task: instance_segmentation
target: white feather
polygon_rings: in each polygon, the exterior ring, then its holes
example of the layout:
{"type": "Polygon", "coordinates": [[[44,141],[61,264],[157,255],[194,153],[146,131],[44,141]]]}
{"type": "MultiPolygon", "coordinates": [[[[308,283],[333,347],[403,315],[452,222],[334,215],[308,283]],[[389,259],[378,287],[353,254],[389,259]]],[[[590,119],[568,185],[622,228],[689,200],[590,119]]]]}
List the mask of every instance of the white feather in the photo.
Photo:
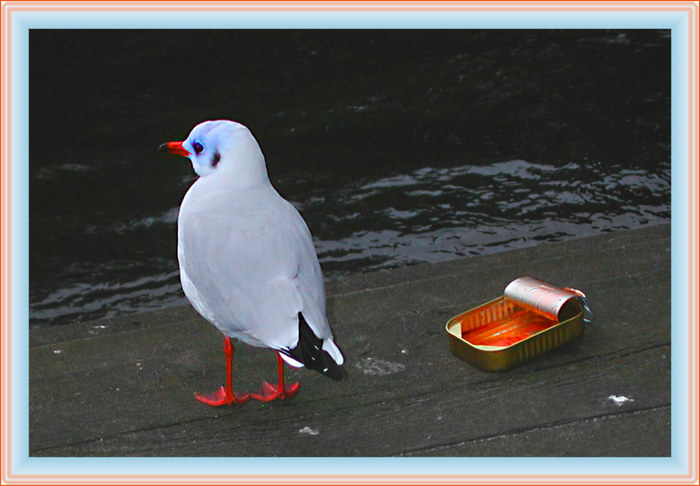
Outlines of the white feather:
{"type": "MultiPolygon", "coordinates": [[[[293,348],[298,342],[298,312],[302,313],[313,332],[324,341],[323,347],[339,365],[344,358],[333,342],[325,311],[325,294],[322,274],[309,229],[298,211],[278,194],[269,182],[262,153],[247,128],[233,122],[207,122],[195,128],[183,145],[192,153],[193,165],[203,175],[192,185],[182,203],[178,218],[178,254],[183,290],[195,309],[225,334],[255,346],[277,349],[293,348]],[[198,156],[193,153],[193,143],[201,140],[221,157],[215,166],[208,167],[205,151],[198,156]]],[[[285,360],[294,366],[302,365],[292,358],[285,360]]]]}

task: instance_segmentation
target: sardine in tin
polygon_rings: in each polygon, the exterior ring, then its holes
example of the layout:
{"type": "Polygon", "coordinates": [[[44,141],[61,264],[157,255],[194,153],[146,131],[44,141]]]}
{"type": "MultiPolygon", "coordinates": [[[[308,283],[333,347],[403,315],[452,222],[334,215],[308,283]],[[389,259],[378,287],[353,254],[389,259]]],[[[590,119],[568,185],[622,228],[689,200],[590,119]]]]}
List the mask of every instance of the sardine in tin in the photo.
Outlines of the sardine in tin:
{"type": "Polygon", "coordinates": [[[584,323],[592,321],[592,315],[582,292],[568,288],[559,288],[547,283],[528,277],[513,280],[506,288],[502,296],[456,316],[447,321],[446,327],[452,352],[482,370],[496,371],[509,369],[580,337],[584,330],[584,323]]]}

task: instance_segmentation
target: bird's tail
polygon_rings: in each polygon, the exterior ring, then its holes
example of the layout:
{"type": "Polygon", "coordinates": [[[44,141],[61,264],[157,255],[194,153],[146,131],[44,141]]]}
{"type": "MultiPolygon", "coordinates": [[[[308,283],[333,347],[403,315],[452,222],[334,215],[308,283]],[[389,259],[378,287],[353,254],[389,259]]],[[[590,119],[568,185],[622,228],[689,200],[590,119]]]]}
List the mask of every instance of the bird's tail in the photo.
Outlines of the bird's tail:
{"type": "MultiPolygon", "coordinates": [[[[295,347],[287,350],[280,350],[284,358],[288,357],[309,369],[317,371],[335,380],[342,380],[345,376],[345,371],[342,367],[343,358],[342,355],[334,343],[330,340],[324,343],[323,339],[317,337],[306,321],[301,312],[299,314],[299,341],[295,347]]],[[[290,360],[285,360],[293,364],[290,360]]]]}

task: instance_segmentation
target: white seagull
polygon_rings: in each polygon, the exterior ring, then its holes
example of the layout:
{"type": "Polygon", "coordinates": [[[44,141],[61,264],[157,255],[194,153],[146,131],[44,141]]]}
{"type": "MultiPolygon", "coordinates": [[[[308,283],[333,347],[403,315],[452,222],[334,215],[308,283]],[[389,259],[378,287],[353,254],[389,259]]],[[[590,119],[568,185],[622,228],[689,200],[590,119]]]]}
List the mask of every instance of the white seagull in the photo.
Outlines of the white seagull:
{"type": "Polygon", "coordinates": [[[294,367],[306,366],[336,380],[344,378],[343,355],[335,343],[326,316],[323,278],[309,229],[298,211],[278,194],[269,180],[263,154],[256,140],[246,126],[228,119],[202,122],[193,128],[185,141],[164,143],[160,148],[189,158],[198,177],[186,193],[181,205],[178,218],[178,256],[182,289],[193,307],[224,334],[224,349],[227,359],[227,385],[208,395],[194,394],[197,400],[213,406],[244,402],[249,398],[265,401],[292,396],[298,391],[299,384],[284,384],[283,361],[294,367]],[[278,385],[263,382],[262,393],[243,394],[232,391],[232,360],[234,351],[232,337],[256,347],[268,347],[278,352],[278,385]]]}

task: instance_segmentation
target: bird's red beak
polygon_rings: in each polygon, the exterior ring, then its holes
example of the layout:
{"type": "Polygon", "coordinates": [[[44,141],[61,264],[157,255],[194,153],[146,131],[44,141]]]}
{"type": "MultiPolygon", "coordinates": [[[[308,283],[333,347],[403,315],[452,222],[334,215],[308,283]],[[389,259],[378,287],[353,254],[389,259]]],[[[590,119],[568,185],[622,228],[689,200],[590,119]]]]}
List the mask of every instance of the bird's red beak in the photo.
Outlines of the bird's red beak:
{"type": "Polygon", "coordinates": [[[167,151],[174,154],[180,155],[185,157],[189,157],[190,153],[183,146],[181,141],[174,141],[172,142],[165,143],[159,146],[159,150],[163,151],[167,151]]]}

